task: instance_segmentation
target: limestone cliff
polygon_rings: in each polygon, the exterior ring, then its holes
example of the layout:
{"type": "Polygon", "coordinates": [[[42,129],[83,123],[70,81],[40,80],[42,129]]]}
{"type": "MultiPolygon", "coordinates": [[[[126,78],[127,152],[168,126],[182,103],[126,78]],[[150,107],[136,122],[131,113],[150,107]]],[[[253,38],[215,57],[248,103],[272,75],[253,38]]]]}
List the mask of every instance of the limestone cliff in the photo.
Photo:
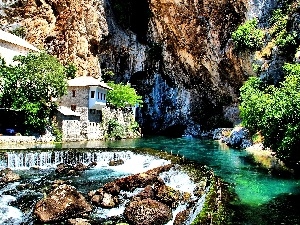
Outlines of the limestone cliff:
{"type": "Polygon", "coordinates": [[[25,31],[25,39],[36,46],[47,51],[51,54],[57,56],[63,63],[74,62],[78,68],[78,76],[84,75],[99,76],[100,72],[99,63],[97,56],[98,52],[99,44],[103,37],[108,34],[108,30],[103,7],[103,2],[96,0],[26,0],[16,1],[5,1],[2,5],[1,21],[2,29],[11,30],[17,27],[24,27],[25,31]]]}
{"type": "Polygon", "coordinates": [[[233,48],[233,44],[230,40],[231,33],[235,30],[237,26],[245,20],[256,16],[263,19],[276,4],[275,0],[261,1],[240,1],[181,0],[150,0],[144,10],[144,14],[139,13],[139,9],[133,8],[137,1],[131,0],[131,11],[127,11],[125,6],[118,0],[112,0],[106,6],[107,11],[118,16],[108,18],[109,32],[113,35],[105,41],[104,46],[111,46],[101,51],[102,68],[111,69],[118,75],[117,80],[131,83],[144,98],[144,107],[139,110],[139,120],[145,131],[180,134],[184,133],[196,135],[202,130],[214,126],[220,126],[228,122],[223,118],[224,114],[231,122],[236,122],[236,115],[229,113],[238,111],[236,107],[240,88],[244,80],[252,73],[250,55],[236,55],[233,48]],[[143,29],[146,23],[148,27],[147,32],[143,29]],[[119,16],[123,13],[130,16],[119,16]]]}
{"type": "Polygon", "coordinates": [[[235,111],[239,93],[239,88],[248,75],[252,73],[249,55],[237,55],[233,50],[233,44],[230,40],[231,32],[247,18],[258,17],[263,19],[278,2],[274,0],[259,1],[249,0],[222,0],[218,1],[208,0],[103,0],[32,0],[22,1],[2,3],[1,20],[2,28],[8,30],[20,25],[26,28],[26,39],[33,44],[40,46],[58,57],[65,63],[69,61],[75,62],[79,69],[78,75],[86,75],[99,76],[100,72],[111,71],[115,73],[114,79],[119,82],[130,82],[144,98],[143,107],[139,109],[138,120],[143,129],[143,133],[181,133],[197,135],[200,131],[222,123],[228,107],[235,111]]]}

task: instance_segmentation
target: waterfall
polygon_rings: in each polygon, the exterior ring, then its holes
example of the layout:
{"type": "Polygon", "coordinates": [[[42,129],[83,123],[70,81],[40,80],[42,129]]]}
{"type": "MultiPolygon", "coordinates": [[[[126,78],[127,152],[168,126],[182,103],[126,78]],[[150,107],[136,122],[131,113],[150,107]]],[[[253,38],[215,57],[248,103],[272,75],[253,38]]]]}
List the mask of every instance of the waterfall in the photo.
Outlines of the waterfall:
{"type": "Polygon", "coordinates": [[[29,169],[33,167],[44,168],[52,168],[56,167],[59,163],[71,164],[82,163],[87,165],[93,162],[97,163],[97,167],[106,167],[111,160],[115,160],[122,159],[124,162],[124,164],[114,168],[117,172],[119,170],[125,173],[136,173],[144,171],[148,169],[153,168],[170,163],[169,161],[157,158],[153,156],[148,156],[136,154],[130,151],[113,151],[109,152],[89,151],[64,151],[46,151],[44,152],[40,151],[34,152],[30,151],[14,152],[7,152],[5,156],[0,158],[0,168],[23,169],[29,169]]]}
{"type": "Polygon", "coordinates": [[[36,152],[29,152],[26,151],[22,152],[6,152],[6,162],[2,160],[0,163],[1,167],[7,167],[13,169],[28,169],[32,167],[38,167],[42,168],[53,167],[60,163],[75,164],[79,162],[81,163],[88,164],[92,162],[97,162],[97,164],[101,166],[106,165],[110,160],[114,160],[121,159],[125,162],[133,158],[135,154],[129,151],[117,152],[96,152],[62,151],[58,151],[36,152]]]}

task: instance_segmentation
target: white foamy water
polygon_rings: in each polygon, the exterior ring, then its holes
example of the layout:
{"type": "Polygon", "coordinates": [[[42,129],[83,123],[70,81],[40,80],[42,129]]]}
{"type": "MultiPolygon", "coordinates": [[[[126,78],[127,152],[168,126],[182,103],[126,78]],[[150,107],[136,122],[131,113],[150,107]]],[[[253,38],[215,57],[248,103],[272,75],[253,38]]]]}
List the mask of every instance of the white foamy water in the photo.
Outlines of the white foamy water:
{"type": "Polygon", "coordinates": [[[108,166],[108,163],[112,160],[116,160],[121,159],[125,162],[123,165],[114,167],[117,171],[119,169],[126,173],[137,173],[142,172],[146,170],[170,163],[170,161],[165,160],[149,156],[144,155],[136,154],[130,151],[114,152],[80,152],[56,151],[52,152],[8,152],[6,158],[6,163],[2,162],[1,166],[3,168],[7,167],[13,169],[28,169],[32,167],[46,168],[53,167],[61,163],[74,163],[80,162],[84,164],[88,164],[92,162],[97,162],[97,168],[108,166]]]}
{"type": "Polygon", "coordinates": [[[194,190],[196,186],[195,184],[187,174],[175,168],[171,168],[169,171],[161,173],[160,176],[166,184],[167,185],[177,190],[179,190],[182,192],[186,192],[193,193],[194,190]]]}
{"type": "Polygon", "coordinates": [[[195,220],[197,216],[201,211],[203,207],[205,201],[206,195],[206,194],[208,191],[210,187],[207,187],[205,193],[200,197],[202,198],[199,198],[196,204],[193,208],[193,209],[190,214],[187,221],[183,224],[188,225],[189,225],[195,220]]]}
{"type": "Polygon", "coordinates": [[[153,156],[136,155],[132,155],[130,159],[124,160],[124,164],[118,166],[110,167],[115,171],[130,174],[134,174],[144,172],[151,169],[161,166],[166,165],[171,163],[170,161],[153,157],[153,156]]]}
{"type": "Polygon", "coordinates": [[[17,184],[10,184],[8,185],[0,191],[0,224],[6,225],[21,224],[23,221],[22,216],[23,218],[23,213],[17,208],[10,206],[9,207],[9,203],[16,200],[17,199],[13,196],[9,195],[4,195],[2,194],[3,192],[12,188],[16,187],[17,184]]]}

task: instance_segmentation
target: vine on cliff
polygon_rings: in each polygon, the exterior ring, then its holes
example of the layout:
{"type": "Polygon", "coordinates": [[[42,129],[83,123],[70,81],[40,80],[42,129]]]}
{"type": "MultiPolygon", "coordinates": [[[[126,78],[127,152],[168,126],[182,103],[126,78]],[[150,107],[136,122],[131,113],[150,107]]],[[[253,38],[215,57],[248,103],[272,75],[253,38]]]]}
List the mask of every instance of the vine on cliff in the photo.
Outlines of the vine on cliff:
{"type": "Polygon", "coordinates": [[[262,47],[263,43],[264,36],[264,32],[258,28],[258,23],[257,19],[253,19],[248,21],[238,27],[237,30],[232,33],[232,38],[238,51],[244,51],[249,50],[251,51],[256,50],[262,47]]]}

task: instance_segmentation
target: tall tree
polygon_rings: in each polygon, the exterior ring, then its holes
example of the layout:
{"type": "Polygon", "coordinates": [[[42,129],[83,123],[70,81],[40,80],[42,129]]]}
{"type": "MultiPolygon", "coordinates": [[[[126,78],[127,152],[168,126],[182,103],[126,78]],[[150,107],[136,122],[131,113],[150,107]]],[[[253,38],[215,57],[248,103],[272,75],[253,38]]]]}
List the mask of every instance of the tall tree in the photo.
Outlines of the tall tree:
{"type": "Polygon", "coordinates": [[[57,104],[51,100],[62,96],[66,93],[67,87],[67,75],[69,75],[68,67],[64,67],[56,58],[44,52],[38,53],[30,53],[26,56],[18,56],[13,59],[17,62],[17,66],[5,65],[3,59],[0,66],[0,75],[2,82],[2,89],[0,95],[0,107],[5,108],[22,111],[25,116],[24,124],[27,131],[36,132],[43,132],[45,128],[50,122],[50,117],[57,104]]]}

